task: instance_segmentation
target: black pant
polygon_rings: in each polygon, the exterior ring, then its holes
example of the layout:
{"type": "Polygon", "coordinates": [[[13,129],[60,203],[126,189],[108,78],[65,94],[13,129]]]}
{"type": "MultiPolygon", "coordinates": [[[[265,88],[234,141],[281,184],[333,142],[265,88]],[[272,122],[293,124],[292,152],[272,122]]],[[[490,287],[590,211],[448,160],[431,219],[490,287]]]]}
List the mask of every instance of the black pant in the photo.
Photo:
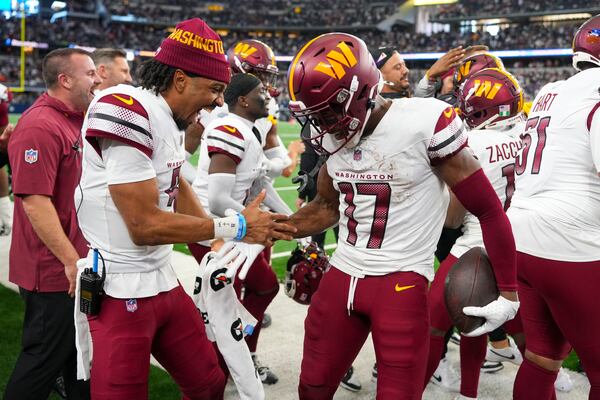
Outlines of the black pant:
{"type": "Polygon", "coordinates": [[[25,312],[22,337],[22,348],[13,371],[7,384],[4,396],[4,400],[46,400],[50,393],[58,376],[62,374],[64,378],[66,391],[69,399],[90,399],[89,382],[76,381],[76,362],[75,331],[73,315],[74,301],[66,292],[43,293],[33,292],[20,288],[20,293],[25,303],[25,312]]]}

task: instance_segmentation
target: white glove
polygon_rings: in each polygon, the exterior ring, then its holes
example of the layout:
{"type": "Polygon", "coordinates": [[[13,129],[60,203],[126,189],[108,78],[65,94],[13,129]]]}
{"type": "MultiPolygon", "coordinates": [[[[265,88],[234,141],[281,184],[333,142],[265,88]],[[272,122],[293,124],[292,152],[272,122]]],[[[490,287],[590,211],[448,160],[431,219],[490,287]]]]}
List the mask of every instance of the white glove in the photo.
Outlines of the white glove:
{"type": "Polygon", "coordinates": [[[492,331],[504,324],[507,321],[513,319],[519,309],[520,303],[511,301],[500,295],[498,299],[490,303],[483,307],[463,307],[463,313],[470,316],[482,317],[486,319],[486,321],[483,325],[468,333],[462,333],[464,336],[471,337],[479,336],[492,331]]]}
{"type": "Polygon", "coordinates": [[[261,245],[235,241],[227,241],[216,254],[215,258],[217,262],[227,268],[226,276],[231,279],[235,277],[239,268],[241,267],[239,278],[243,281],[246,277],[249,269],[259,254],[263,251],[265,247],[261,245]]]}
{"type": "Polygon", "coordinates": [[[13,217],[13,204],[7,195],[6,197],[0,198],[0,236],[6,236],[10,235],[12,229],[13,217]]]}

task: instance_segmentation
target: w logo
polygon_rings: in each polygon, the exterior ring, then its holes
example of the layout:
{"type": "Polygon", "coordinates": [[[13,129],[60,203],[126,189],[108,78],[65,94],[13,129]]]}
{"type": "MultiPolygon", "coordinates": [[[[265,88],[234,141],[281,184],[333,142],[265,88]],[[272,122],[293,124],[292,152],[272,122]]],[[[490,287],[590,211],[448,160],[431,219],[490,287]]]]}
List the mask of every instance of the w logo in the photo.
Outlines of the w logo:
{"type": "Polygon", "coordinates": [[[477,78],[474,82],[474,92],[473,96],[478,97],[485,97],[488,99],[494,99],[499,90],[503,87],[503,84],[497,82],[492,84],[492,81],[482,81],[477,78]]]}
{"type": "Polygon", "coordinates": [[[457,75],[457,81],[460,82],[469,74],[471,66],[473,62],[474,61],[467,61],[459,67],[457,75]]]}
{"type": "Polygon", "coordinates": [[[345,42],[340,42],[336,47],[341,50],[341,53],[336,50],[332,50],[326,55],[327,61],[330,63],[320,62],[313,70],[321,72],[335,79],[341,79],[346,73],[345,67],[347,68],[352,67],[357,64],[356,58],[349,47],[345,42]]]}
{"type": "Polygon", "coordinates": [[[241,56],[244,59],[248,57],[258,50],[256,49],[258,48],[252,47],[246,43],[240,42],[235,46],[234,50],[234,54],[241,56]]]}

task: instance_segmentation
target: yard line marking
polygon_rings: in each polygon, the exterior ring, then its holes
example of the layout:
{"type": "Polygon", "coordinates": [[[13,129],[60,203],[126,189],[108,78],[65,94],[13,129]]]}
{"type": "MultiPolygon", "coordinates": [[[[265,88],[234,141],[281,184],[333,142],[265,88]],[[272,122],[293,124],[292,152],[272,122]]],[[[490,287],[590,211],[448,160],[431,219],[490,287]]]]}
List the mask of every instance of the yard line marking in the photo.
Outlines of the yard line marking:
{"type": "Polygon", "coordinates": [[[297,190],[298,186],[284,186],[282,187],[276,187],[275,190],[278,191],[286,191],[297,190]]]}

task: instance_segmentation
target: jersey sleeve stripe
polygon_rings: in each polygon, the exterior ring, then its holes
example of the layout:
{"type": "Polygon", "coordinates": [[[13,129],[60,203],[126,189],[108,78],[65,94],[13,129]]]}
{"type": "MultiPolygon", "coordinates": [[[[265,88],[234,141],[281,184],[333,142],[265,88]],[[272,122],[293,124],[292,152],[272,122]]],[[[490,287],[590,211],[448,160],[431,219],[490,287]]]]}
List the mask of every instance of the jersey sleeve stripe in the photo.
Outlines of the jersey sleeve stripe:
{"type": "Polygon", "coordinates": [[[95,103],[90,109],[88,113],[97,113],[110,115],[116,117],[134,124],[150,132],[150,122],[148,118],[138,113],[127,108],[123,107],[119,105],[110,104],[102,102],[95,103]]]}
{"type": "Polygon", "coordinates": [[[88,122],[86,132],[86,138],[89,142],[93,137],[106,137],[106,135],[112,135],[109,137],[121,137],[123,143],[137,143],[136,147],[140,146],[146,149],[147,154],[151,157],[154,148],[154,144],[151,135],[147,135],[146,132],[142,132],[138,129],[134,129],[130,126],[123,124],[119,121],[114,121],[113,118],[99,118],[90,114],[88,117],[88,122]]]}
{"type": "Polygon", "coordinates": [[[460,127],[462,128],[458,130],[452,135],[440,143],[436,141],[437,142],[432,141],[429,148],[428,149],[429,151],[433,151],[434,152],[444,148],[454,141],[462,135],[464,134],[464,127],[460,127]],[[433,145],[431,145],[433,143],[437,143],[433,145]]]}
{"type": "Polygon", "coordinates": [[[150,158],[152,157],[152,149],[149,148],[135,141],[122,136],[116,135],[112,133],[106,131],[93,129],[88,128],[86,132],[86,139],[93,147],[101,158],[100,147],[96,139],[99,138],[104,138],[114,140],[131,146],[138,149],[150,158]]]}
{"type": "Polygon", "coordinates": [[[222,132],[230,136],[232,136],[242,140],[244,140],[244,138],[241,132],[236,128],[232,126],[228,125],[221,125],[223,126],[218,126],[214,128],[214,129],[222,132]]]}
{"type": "Polygon", "coordinates": [[[591,127],[593,120],[594,116],[596,112],[600,107],[600,102],[598,102],[592,109],[589,114],[587,118],[587,125],[588,133],[591,129],[591,127]]]}
{"type": "Polygon", "coordinates": [[[209,156],[214,154],[216,153],[225,155],[231,158],[236,164],[236,165],[240,163],[241,162],[241,158],[229,152],[224,149],[223,148],[210,146],[208,144],[207,149],[209,156]]]}
{"type": "Polygon", "coordinates": [[[151,133],[146,129],[140,126],[133,123],[117,117],[111,115],[95,112],[91,112],[88,117],[88,120],[95,119],[99,119],[108,121],[125,126],[126,127],[141,133],[146,136],[152,139],[151,133]]]}
{"type": "Polygon", "coordinates": [[[148,114],[144,107],[135,99],[132,96],[120,93],[112,93],[104,96],[98,100],[96,104],[108,104],[124,108],[141,116],[147,119],[149,118],[148,114]]]}
{"type": "Polygon", "coordinates": [[[212,135],[208,135],[207,138],[207,144],[209,143],[208,141],[212,140],[221,142],[227,145],[235,148],[243,152],[246,151],[244,147],[222,138],[212,135]]]}

